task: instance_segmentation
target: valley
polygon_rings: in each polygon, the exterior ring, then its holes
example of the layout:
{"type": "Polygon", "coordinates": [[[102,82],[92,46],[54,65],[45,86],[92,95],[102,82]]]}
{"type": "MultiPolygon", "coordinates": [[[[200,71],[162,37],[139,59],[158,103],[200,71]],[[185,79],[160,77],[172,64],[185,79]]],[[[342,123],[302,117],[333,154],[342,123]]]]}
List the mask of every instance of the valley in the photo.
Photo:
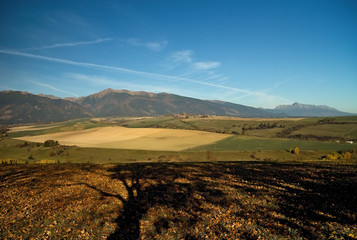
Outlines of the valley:
{"type": "MultiPolygon", "coordinates": [[[[0,238],[9,239],[175,239],[355,239],[357,235],[356,214],[357,116],[311,117],[241,117],[199,113],[172,113],[155,116],[118,116],[94,115],[92,111],[76,103],[67,105],[69,118],[51,122],[56,116],[47,111],[45,121],[37,121],[33,112],[29,111],[26,119],[20,114],[15,122],[2,126],[0,141],[0,187],[2,191],[0,198],[0,238]],[[71,112],[83,114],[74,120],[71,112]]],[[[39,104],[35,112],[42,109],[39,104]]],[[[103,93],[96,98],[108,95],[103,93]]]]}
{"type": "MultiPolygon", "coordinates": [[[[356,148],[357,130],[357,117],[317,118],[300,118],[250,119],[212,116],[203,118],[193,116],[181,119],[174,115],[155,117],[100,118],[73,120],[58,123],[21,126],[10,128],[6,137],[2,137],[0,144],[1,158],[21,162],[35,163],[40,161],[90,163],[105,163],[175,161],[244,161],[248,160],[291,161],[311,161],[315,162],[331,160],[325,157],[336,152],[354,152],[356,148]],[[47,140],[58,141],[60,145],[49,148],[41,145],[47,140]],[[297,147],[300,151],[299,154],[293,154],[291,150],[297,147]]],[[[356,154],[352,154],[348,160],[341,157],[339,161],[356,162],[356,154]]]]}
{"type": "Polygon", "coordinates": [[[149,1],[0,1],[0,240],[259,240],[357,240],[357,0],[326,1],[322,0],[307,0],[169,1],[165,0],[149,1]]]}

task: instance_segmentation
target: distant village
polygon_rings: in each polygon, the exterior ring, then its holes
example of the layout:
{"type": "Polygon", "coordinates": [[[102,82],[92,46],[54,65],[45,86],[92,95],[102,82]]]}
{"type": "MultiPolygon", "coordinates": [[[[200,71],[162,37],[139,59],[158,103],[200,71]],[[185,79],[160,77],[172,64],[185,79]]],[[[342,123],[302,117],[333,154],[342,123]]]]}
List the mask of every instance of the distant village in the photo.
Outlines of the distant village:
{"type": "Polygon", "coordinates": [[[183,113],[181,114],[176,114],[170,115],[173,117],[177,119],[182,119],[197,118],[208,118],[217,116],[215,115],[209,115],[193,114],[189,114],[183,113]]]}

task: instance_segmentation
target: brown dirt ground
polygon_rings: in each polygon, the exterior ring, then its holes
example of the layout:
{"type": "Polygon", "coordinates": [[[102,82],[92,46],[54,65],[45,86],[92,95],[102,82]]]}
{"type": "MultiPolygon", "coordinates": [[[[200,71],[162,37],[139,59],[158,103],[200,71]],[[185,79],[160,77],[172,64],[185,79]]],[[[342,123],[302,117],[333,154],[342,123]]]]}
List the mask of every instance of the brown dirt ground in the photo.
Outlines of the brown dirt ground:
{"type": "Polygon", "coordinates": [[[357,239],[357,165],[280,164],[257,162],[226,163],[150,164],[94,165],[56,164],[50,165],[0,165],[0,239],[7,239],[357,239]]]}

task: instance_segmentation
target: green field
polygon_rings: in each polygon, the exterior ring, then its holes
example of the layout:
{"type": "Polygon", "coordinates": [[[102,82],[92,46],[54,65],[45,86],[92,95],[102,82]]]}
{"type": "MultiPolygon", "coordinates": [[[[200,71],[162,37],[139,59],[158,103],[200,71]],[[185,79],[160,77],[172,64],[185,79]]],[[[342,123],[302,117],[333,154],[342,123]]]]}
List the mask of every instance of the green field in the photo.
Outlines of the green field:
{"type": "Polygon", "coordinates": [[[240,135],[277,138],[277,133],[290,128],[298,127],[300,132],[292,131],[291,134],[296,134],[296,133],[330,137],[339,137],[349,139],[357,139],[357,116],[346,117],[324,118],[310,118],[296,119],[292,118],[272,119],[251,119],[222,117],[200,118],[179,119],[169,116],[158,117],[132,120],[128,119],[112,119],[110,123],[132,128],[154,127],[178,129],[186,129],[206,131],[240,135]]]}
{"type": "Polygon", "coordinates": [[[236,151],[243,151],[272,150],[286,150],[291,149],[298,146],[300,150],[317,150],[326,151],[328,150],[333,151],[337,151],[343,149],[349,149],[355,147],[355,145],[347,143],[327,142],[308,140],[284,139],[260,138],[256,137],[242,136],[233,136],[223,140],[210,145],[199,147],[195,149],[200,149],[209,150],[211,149],[219,151],[225,151],[229,150],[236,151]]]}
{"type": "Polygon", "coordinates": [[[135,118],[85,119],[42,125],[17,127],[0,138],[0,174],[0,239],[7,239],[260,239],[357,239],[356,212],[357,160],[355,131],[357,124],[357,117],[329,119],[318,118],[300,119],[263,119],[205,118],[179,119],[169,116],[151,118],[135,118]],[[98,143],[98,135],[81,135],[98,132],[105,135],[102,139],[115,142],[121,137],[130,137],[133,143],[160,145],[164,149],[159,151],[134,149],[119,149],[84,147],[60,145],[45,147],[43,142],[32,142],[14,139],[26,136],[58,136],[62,134],[98,143]],[[189,142],[184,136],[192,138],[208,134],[227,138],[205,145],[197,145],[178,151],[165,150],[169,140],[189,142]],[[146,136],[147,132],[155,132],[156,142],[146,136]],[[325,156],[338,156],[334,160],[325,156]],[[347,137],[353,144],[346,143],[347,137]]]}
{"type": "Polygon", "coordinates": [[[297,134],[308,135],[310,134],[316,136],[325,136],[328,132],[328,136],[337,137],[341,137],[345,139],[357,139],[357,124],[333,124],[335,125],[330,124],[329,125],[311,126],[306,127],[302,129],[295,131],[291,134],[297,134]]]}
{"type": "Polygon", "coordinates": [[[32,136],[59,132],[72,131],[94,128],[108,125],[106,124],[97,122],[90,119],[82,119],[78,120],[72,120],[64,122],[50,124],[36,125],[30,125],[28,126],[33,126],[33,129],[29,131],[9,132],[8,135],[12,138],[26,136],[32,136]],[[40,130],[36,130],[37,127],[40,130]],[[47,128],[45,129],[40,129],[42,128],[47,128]]]}
{"type": "MultiPolygon", "coordinates": [[[[0,141],[0,160],[19,160],[19,162],[38,162],[42,161],[82,163],[107,163],[130,162],[177,162],[200,161],[231,161],[254,160],[295,161],[321,161],[322,156],[345,150],[353,152],[356,147],[356,141],[357,117],[319,118],[295,119],[248,119],[219,117],[178,119],[172,116],[163,116],[148,118],[121,118],[87,119],[74,120],[58,123],[38,125],[20,128],[15,132],[9,132],[7,137],[3,137],[0,141]],[[68,146],[44,147],[39,144],[21,141],[13,139],[18,137],[69,132],[79,132],[86,129],[98,129],[110,126],[124,126],[128,128],[157,128],[207,131],[222,134],[228,138],[208,145],[193,146],[183,150],[171,151],[163,149],[159,151],[134,149],[118,149],[68,146]],[[300,148],[298,157],[290,152],[296,147],[300,148]],[[310,136],[326,138],[326,140],[319,141],[310,136]],[[335,140],[342,139],[354,140],[353,144],[346,143],[345,140],[335,140]],[[278,134],[285,131],[284,138],[278,134]],[[303,139],[304,136],[309,136],[307,140],[303,139]],[[297,134],[302,139],[296,138],[297,134]]],[[[145,138],[138,138],[138,143],[144,144],[145,138]]],[[[352,154],[352,162],[356,161],[356,154],[352,154]]],[[[131,140],[131,144],[135,144],[135,140],[131,140]]]]}

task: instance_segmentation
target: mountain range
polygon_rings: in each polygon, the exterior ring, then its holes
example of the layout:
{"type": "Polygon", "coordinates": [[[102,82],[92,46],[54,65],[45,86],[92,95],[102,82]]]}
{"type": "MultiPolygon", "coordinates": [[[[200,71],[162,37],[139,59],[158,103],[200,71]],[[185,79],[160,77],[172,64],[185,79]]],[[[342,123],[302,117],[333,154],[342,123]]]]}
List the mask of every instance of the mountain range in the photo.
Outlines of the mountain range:
{"type": "Polygon", "coordinates": [[[272,112],[279,115],[284,115],[292,117],[322,117],[343,116],[352,115],[354,114],[339,111],[339,110],[323,105],[315,105],[303,104],[296,102],[291,105],[280,105],[275,108],[276,109],[269,110],[272,112]]]}
{"type": "Polygon", "coordinates": [[[351,115],[326,106],[319,106],[296,103],[292,105],[283,105],[279,106],[274,109],[268,109],[256,108],[227,102],[219,101],[203,100],[166,93],[151,93],[142,91],[136,92],[125,90],[115,90],[110,88],[105,90],[85,97],[73,98],[66,98],[62,99],[52,95],[35,95],[27,92],[13,91],[4,91],[0,92],[0,124],[38,123],[45,122],[55,122],[78,118],[101,117],[124,117],[155,116],[169,114],[180,114],[178,113],[213,115],[256,118],[287,117],[336,116],[351,115]]]}

